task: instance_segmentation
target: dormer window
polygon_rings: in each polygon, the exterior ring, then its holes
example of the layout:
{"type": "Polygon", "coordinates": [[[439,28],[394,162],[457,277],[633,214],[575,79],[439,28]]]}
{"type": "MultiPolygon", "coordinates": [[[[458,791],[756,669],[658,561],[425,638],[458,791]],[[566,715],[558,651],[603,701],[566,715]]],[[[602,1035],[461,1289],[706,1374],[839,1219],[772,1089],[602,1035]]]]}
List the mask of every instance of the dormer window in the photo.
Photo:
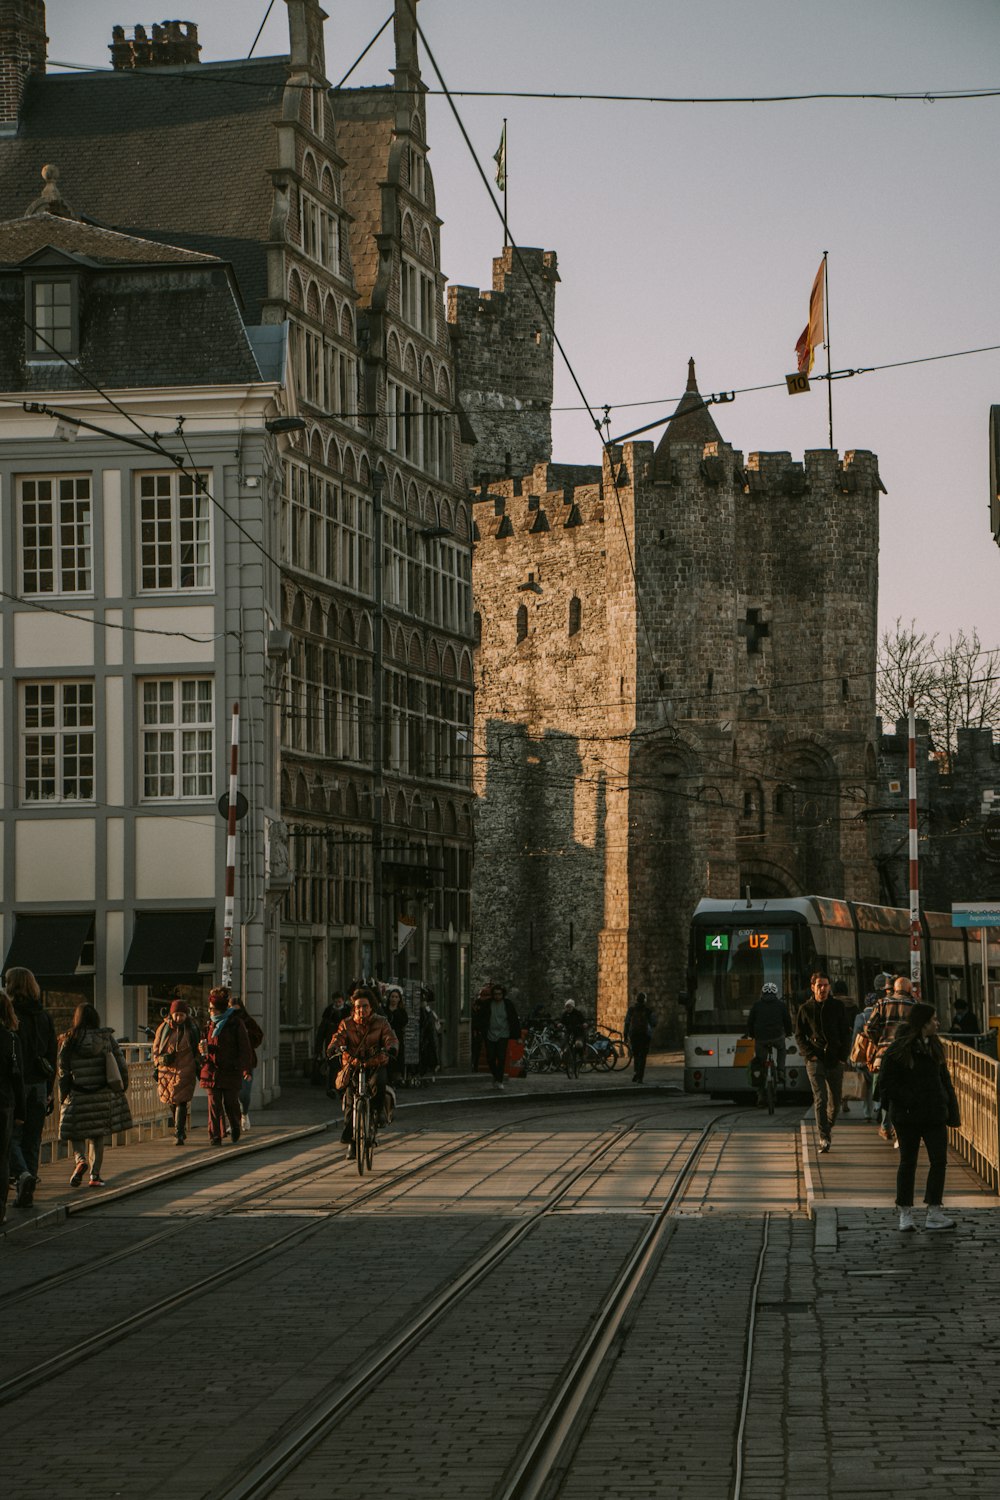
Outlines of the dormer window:
{"type": "Polygon", "coordinates": [[[77,302],[75,279],[64,277],[31,277],[26,282],[26,316],[28,324],[28,358],[36,360],[54,360],[75,355],[78,350],[77,302]]]}

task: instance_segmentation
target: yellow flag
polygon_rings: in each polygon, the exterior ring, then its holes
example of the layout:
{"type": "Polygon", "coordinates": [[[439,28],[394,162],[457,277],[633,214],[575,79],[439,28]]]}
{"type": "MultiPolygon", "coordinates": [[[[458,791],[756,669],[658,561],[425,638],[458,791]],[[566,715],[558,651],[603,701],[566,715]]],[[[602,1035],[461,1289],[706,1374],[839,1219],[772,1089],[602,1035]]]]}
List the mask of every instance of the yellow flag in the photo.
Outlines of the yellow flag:
{"type": "Polygon", "coordinates": [[[799,373],[807,375],[812,371],[815,349],[824,342],[824,283],[825,259],[821,262],[812,286],[810,298],[808,323],[796,343],[797,367],[799,373]]]}

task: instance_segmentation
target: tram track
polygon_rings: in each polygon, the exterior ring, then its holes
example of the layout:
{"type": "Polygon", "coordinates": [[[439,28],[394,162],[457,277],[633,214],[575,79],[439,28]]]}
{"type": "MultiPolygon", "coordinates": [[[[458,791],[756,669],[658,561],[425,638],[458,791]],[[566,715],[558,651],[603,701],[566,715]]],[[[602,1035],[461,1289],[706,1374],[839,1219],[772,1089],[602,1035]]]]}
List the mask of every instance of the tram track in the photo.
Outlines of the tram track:
{"type": "MultiPolygon", "coordinates": [[[[350,1214],[418,1177],[434,1175],[456,1156],[465,1158],[496,1138],[507,1135],[511,1125],[505,1124],[463,1140],[410,1167],[398,1170],[313,1218],[199,1280],[135,1312],[0,1383],[0,1407],[4,1407],[132,1334],[234,1277],[318,1235],[335,1219],[350,1214]]],[[[232,1217],[259,1194],[259,1187],[238,1196],[238,1207],[232,1199],[198,1221],[186,1220],[109,1256],[96,1257],[83,1268],[78,1265],[8,1295],[0,1303],[2,1309],[77,1280],[89,1269],[98,1269],[129,1258],[192,1227],[193,1223],[205,1224],[232,1217]]],[[[323,1178],[344,1164],[339,1161],[319,1167],[309,1166],[281,1181],[280,1194],[296,1179],[323,1178]]],[[[562,1184],[561,1197],[593,1164],[590,1157],[562,1184]]],[[[596,1161],[632,1129],[627,1126],[597,1152],[596,1161]]],[[[540,1115],[522,1119],[518,1124],[527,1124],[540,1115]]]]}
{"type": "MultiPolygon", "coordinates": [[[[542,1221],[553,1215],[580,1179],[635,1130],[633,1119],[573,1170],[546,1199],[478,1256],[450,1286],[441,1291],[379,1348],[365,1357],[349,1378],[338,1383],[291,1428],[262,1448],[240,1472],[211,1494],[211,1500],[261,1500],[274,1493],[339,1426],[483,1280],[502,1265],[542,1221]]],[[[493,1493],[495,1500],[521,1500],[542,1495],[553,1473],[564,1462],[566,1446],[601,1374],[603,1363],[625,1319],[658,1262],[676,1221],[670,1219],[719,1123],[735,1112],[729,1110],[707,1122],[681,1165],[667,1194],[621,1266],[602,1308],[558,1378],[527,1439],[519,1439],[517,1460],[493,1493]]]]}

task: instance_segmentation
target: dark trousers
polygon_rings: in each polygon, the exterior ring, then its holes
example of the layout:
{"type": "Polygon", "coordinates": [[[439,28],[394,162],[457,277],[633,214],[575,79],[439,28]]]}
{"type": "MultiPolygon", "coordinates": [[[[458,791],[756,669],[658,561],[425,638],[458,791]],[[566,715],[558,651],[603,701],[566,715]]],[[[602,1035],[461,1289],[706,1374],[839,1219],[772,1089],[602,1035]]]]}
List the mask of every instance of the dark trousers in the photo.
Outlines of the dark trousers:
{"type": "Polygon", "coordinates": [[[240,1133],[239,1082],[230,1086],[213,1085],[208,1091],[208,1128],[210,1140],[221,1140],[223,1135],[224,1119],[228,1120],[232,1141],[239,1140],[240,1133]]]}
{"type": "Polygon", "coordinates": [[[893,1121],[899,1145],[896,1191],[896,1204],[901,1208],[913,1207],[914,1186],[920,1142],[924,1142],[929,1162],[929,1168],[923,1202],[934,1207],[942,1204],[947,1162],[947,1125],[923,1125],[893,1121]]]}
{"type": "Polygon", "coordinates": [[[488,1065],[494,1081],[503,1082],[508,1044],[508,1037],[495,1040],[487,1038],[485,1045],[488,1065]]]}
{"type": "Polygon", "coordinates": [[[817,1127],[821,1138],[829,1138],[840,1110],[844,1063],[826,1064],[819,1060],[810,1058],[805,1063],[813,1094],[817,1127]]]}
{"type": "Polygon", "coordinates": [[[170,1106],[171,1127],[175,1129],[177,1137],[181,1140],[186,1137],[189,1108],[189,1102],[184,1102],[170,1106]]]}
{"type": "Polygon", "coordinates": [[[633,1045],[632,1050],[632,1057],[635,1081],[642,1082],[644,1077],[648,1054],[648,1048],[641,1049],[637,1048],[633,1045]]]}
{"type": "Polygon", "coordinates": [[[22,1124],[14,1126],[9,1152],[11,1177],[15,1179],[27,1172],[34,1179],[38,1175],[41,1140],[45,1124],[48,1095],[47,1084],[43,1081],[25,1085],[25,1117],[22,1124]]]}
{"type": "Polygon", "coordinates": [[[8,1165],[9,1151],[13,1129],[13,1104],[7,1105],[0,1104],[0,1224],[5,1218],[9,1181],[9,1169],[8,1165]]]}
{"type": "MultiPolygon", "coordinates": [[[[348,1082],[341,1092],[341,1105],[345,1121],[345,1130],[342,1139],[346,1142],[353,1141],[353,1112],[355,1093],[353,1085],[356,1074],[353,1071],[348,1082]]],[[[375,1073],[373,1100],[373,1106],[376,1120],[381,1117],[385,1109],[388,1070],[386,1066],[380,1066],[375,1073]]]]}

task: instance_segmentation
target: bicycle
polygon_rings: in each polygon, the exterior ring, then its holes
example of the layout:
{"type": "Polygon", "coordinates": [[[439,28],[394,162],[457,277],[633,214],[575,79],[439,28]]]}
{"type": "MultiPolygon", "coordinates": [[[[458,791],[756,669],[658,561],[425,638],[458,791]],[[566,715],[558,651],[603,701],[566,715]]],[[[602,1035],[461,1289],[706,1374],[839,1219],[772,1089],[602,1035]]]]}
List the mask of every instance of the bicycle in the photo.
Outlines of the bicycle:
{"type": "MultiPolygon", "coordinates": [[[[374,1150],[378,1142],[378,1121],[375,1114],[374,1101],[378,1068],[382,1065],[382,1059],[376,1058],[355,1062],[351,1069],[352,1111],[352,1131],[358,1175],[363,1176],[366,1169],[370,1171],[372,1167],[374,1150]]],[[[392,1113],[391,1091],[387,1087],[385,1107],[386,1123],[391,1123],[392,1113]]]]}
{"type": "Polygon", "coordinates": [[[554,1070],[560,1066],[560,1049],[552,1039],[550,1033],[550,1029],[547,1025],[541,1031],[530,1034],[526,1043],[524,1058],[525,1074],[533,1071],[541,1073],[554,1070]]]}
{"type": "Polygon", "coordinates": [[[763,1072],[762,1088],[769,1115],[774,1115],[778,1084],[778,1070],[774,1055],[775,1043],[765,1043],[766,1051],[763,1063],[763,1072]]]}

